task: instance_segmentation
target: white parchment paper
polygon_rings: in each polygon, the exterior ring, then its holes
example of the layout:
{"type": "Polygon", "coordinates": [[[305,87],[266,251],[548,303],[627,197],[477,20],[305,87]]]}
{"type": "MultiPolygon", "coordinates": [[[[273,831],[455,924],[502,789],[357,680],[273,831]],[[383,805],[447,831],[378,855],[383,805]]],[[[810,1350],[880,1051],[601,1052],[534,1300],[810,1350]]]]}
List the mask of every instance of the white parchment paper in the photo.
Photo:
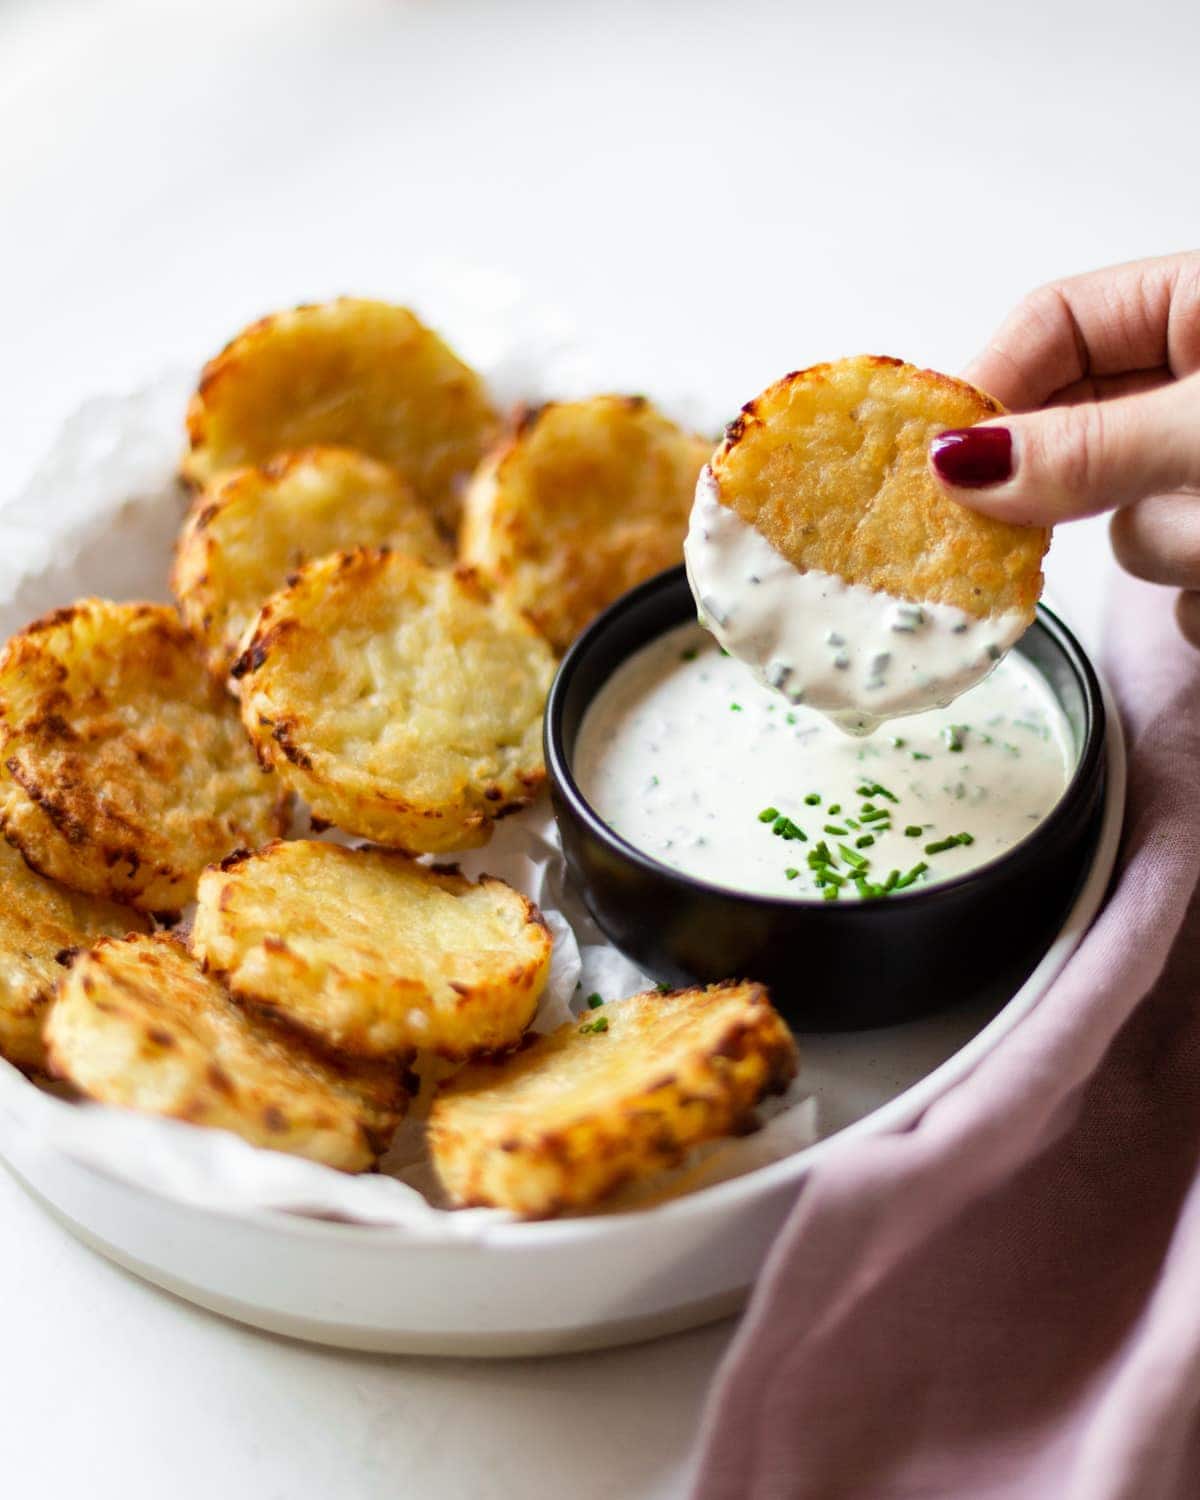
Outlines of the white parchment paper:
{"type": "MultiPolygon", "coordinates": [[[[187,503],[173,476],[182,444],[183,413],[196,371],[182,369],[133,394],[91,401],[65,424],[59,440],[28,488],[0,509],[0,637],[6,637],[34,617],[83,595],[166,600],[171,551],[187,503]]],[[[0,1060],[0,1150],[9,1131],[26,1131],[41,1150],[64,1152],[109,1174],[191,1204],[230,1211],[271,1209],[399,1227],[421,1238],[476,1237],[510,1216],[491,1210],[448,1211],[442,1207],[423,1149],[421,1107],[404,1123],[380,1173],[351,1177],[303,1160],[253,1147],[231,1134],[97,1106],[70,1103],[45,1092],[0,1060]]],[[[491,873],[508,881],[540,904],[555,939],[551,977],[533,1025],[542,1032],[561,1024],[594,991],[610,1002],[651,987],[649,979],[602,937],[569,883],[547,800],[501,824],[492,843],[459,859],[467,874],[491,873]]],[[[579,353],[564,319],[526,302],[506,279],[478,273],[441,286],[413,304],[484,372],[500,402],[532,401],[617,387],[579,353]]],[[[815,1102],[806,1096],[803,1073],[786,1095],[763,1106],[764,1127],[756,1135],[703,1148],[678,1172],[614,1201],[611,1208],[651,1207],[671,1195],[734,1176],[796,1151],[817,1138],[815,1102]]],[[[715,417],[687,399],[662,404],[697,427],[715,426],[715,417]]]]}

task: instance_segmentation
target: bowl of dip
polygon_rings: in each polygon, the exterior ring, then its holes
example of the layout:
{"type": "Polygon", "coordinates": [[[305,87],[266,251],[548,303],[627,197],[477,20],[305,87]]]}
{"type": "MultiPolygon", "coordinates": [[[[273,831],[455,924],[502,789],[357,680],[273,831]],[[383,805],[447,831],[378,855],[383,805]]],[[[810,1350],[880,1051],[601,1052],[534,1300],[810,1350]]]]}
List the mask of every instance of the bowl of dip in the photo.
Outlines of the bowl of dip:
{"type": "Polygon", "coordinates": [[[682,566],[633,589],[596,620],[563,657],[547,702],[544,755],[568,869],[604,934],[658,979],[672,985],[744,976],[767,984],[781,1010],[798,1029],[847,1029],[890,1024],[987,993],[1000,1000],[1022,981],[1056,931],[1088,866],[1100,819],[1104,778],[1105,714],[1097,676],[1072,632],[1047,608],[989,676],[947,706],[890,720],[869,736],[849,736],[823,715],[772,692],[702,629],[682,566]]]}

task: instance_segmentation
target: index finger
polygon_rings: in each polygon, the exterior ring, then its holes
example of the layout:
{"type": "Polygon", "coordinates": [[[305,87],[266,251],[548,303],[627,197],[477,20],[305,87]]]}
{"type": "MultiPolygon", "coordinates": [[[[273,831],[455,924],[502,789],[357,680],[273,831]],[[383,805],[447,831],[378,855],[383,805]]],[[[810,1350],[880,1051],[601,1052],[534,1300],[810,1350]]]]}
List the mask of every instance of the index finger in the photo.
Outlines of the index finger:
{"type": "Polygon", "coordinates": [[[1057,392],[1084,379],[1158,370],[1179,378],[1200,368],[1200,251],[1118,265],[1047,284],[1030,294],[1007,318],[982,352],[968,367],[964,377],[1017,412],[1037,409],[1057,392]]]}

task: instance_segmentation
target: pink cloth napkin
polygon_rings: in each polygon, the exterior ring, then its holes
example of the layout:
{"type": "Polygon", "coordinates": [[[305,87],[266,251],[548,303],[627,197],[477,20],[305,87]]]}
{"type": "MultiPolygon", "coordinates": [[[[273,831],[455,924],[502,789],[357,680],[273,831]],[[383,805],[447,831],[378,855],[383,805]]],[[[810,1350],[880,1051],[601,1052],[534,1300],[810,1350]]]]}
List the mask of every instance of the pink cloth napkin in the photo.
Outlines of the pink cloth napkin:
{"type": "Polygon", "coordinates": [[[1106,662],[1130,748],[1130,788],[1120,863],[1107,905],[1051,991],[1015,1030],[908,1130],[850,1143],[810,1175],[769,1260],[737,1337],[711,1391],[697,1458],[694,1500],[933,1500],[1041,1500],[1165,1500],[1200,1496],[1200,897],[1200,657],[1176,634],[1170,593],[1124,580],[1114,594],[1106,662]]]}

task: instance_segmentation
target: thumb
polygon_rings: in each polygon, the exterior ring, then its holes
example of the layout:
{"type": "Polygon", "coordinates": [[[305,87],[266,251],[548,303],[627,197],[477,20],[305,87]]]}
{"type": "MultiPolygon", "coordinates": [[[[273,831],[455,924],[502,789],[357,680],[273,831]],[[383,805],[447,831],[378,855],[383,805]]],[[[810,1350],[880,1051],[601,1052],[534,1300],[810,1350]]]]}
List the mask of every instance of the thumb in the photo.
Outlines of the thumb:
{"type": "Polygon", "coordinates": [[[1047,408],[1038,412],[994,419],[975,427],[941,433],[930,445],[930,465],[935,478],[955,499],[976,510],[1014,523],[1048,525],[1121,507],[1150,495],[1200,484],[1200,374],[1151,391],[1104,402],[1047,408]]]}

